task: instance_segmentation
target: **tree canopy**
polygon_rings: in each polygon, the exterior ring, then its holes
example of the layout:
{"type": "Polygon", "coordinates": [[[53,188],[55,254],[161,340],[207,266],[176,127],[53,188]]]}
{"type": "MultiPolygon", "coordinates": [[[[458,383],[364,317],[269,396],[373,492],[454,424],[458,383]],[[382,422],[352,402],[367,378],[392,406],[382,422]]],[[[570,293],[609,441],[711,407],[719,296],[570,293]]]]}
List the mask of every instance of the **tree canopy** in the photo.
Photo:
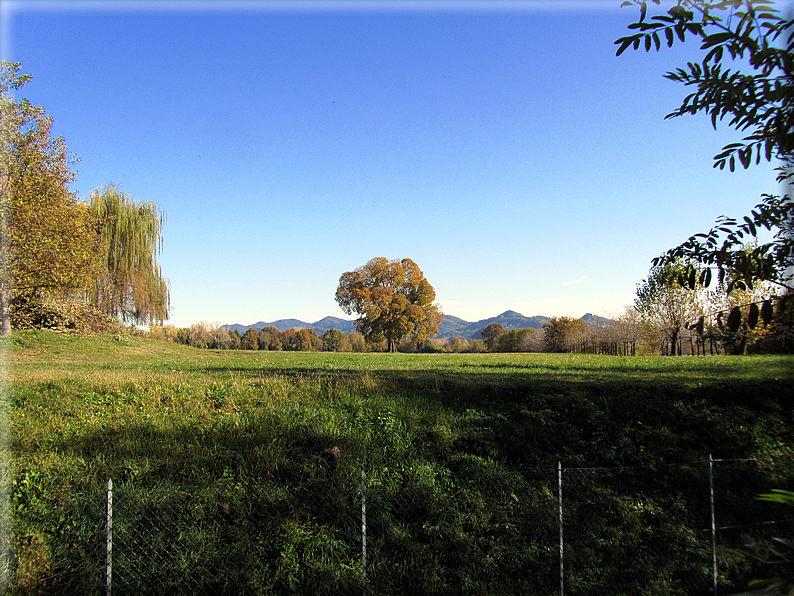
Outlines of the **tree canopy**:
{"type": "Polygon", "coordinates": [[[417,347],[436,334],[443,315],[438,306],[433,304],[435,292],[417,265],[411,259],[393,260],[380,257],[372,259],[365,265],[342,275],[336,293],[336,301],[345,313],[362,315],[356,322],[356,327],[369,343],[386,340],[389,351],[395,351],[400,341],[408,337],[417,347]]]}
{"type": "Polygon", "coordinates": [[[671,283],[681,272],[683,265],[679,263],[652,267],[647,278],[638,284],[634,308],[661,334],[664,344],[669,346],[668,355],[680,354],[679,337],[684,330],[700,317],[700,334],[702,335],[702,320],[703,310],[698,289],[671,283]]]}
{"type": "Polygon", "coordinates": [[[482,330],[481,330],[480,334],[486,346],[489,351],[494,351],[497,342],[500,336],[504,334],[506,330],[502,324],[498,323],[491,323],[482,330]]]}
{"type": "MultiPolygon", "coordinates": [[[[714,127],[723,120],[746,135],[740,140],[726,145],[715,157],[715,167],[735,169],[737,162],[746,169],[754,162],[780,160],[779,179],[790,190],[794,161],[794,20],[782,17],[772,3],[753,0],[734,0],[714,2],[699,0],[681,0],[665,13],[647,17],[648,3],[642,0],[629,0],[622,4],[640,7],[640,19],[628,26],[634,33],[616,40],[618,56],[628,48],[660,49],[664,41],[668,47],[690,36],[699,39],[701,50],[707,50],[702,62],[692,62],[664,76],[694,89],[667,118],[707,112],[714,127]]],[[[653,260],[653,265],[662,267],[683,261],[692,265],[681,274],[677,282],[694,287],[696,265],[701,265],[698,281],[708,287],[714,269],[726,291],[750,289],[758,282],[772,282],[785,293],[794,289],[794,202],[789,191],[782,196],[762,195],[762,200],[742,220],[721,216],[709,232],[695,234],[682,244],[653,260]],[[773,240],[763,243],[757,242],[760,229],[774,231],[773,240]]]]}
{"type": "Polygon", "coordinates": [[[137,202],[113,184],[96,190],[89,196],[89,208],[95,228],[96,246],[103,267],[88,292],[91,302],[107,314],[138,323],[161,322],[168,318],[169,300],[168,282],[162,275],[156,256],[162,245],[163,214],[154,202],[137,202]]]}
{"type": "Polygon", "coordinates": [[[39,294],[43,292],[59,295],[84,287],[96,270],[97,262],[91,243],[91,235],[87,212],[68,187],[75,177],[73,167],[76,160],[68,151],[63,138],[52,138],[52,119],[41,106],[31,105],[27,100],[14,98],[13,93],[30,81],[31,77],[19,73],[20,64],[3,62],[0,66],[0,312],[3,335],[10,332],[10,303],[19,294],[39,294]]]}

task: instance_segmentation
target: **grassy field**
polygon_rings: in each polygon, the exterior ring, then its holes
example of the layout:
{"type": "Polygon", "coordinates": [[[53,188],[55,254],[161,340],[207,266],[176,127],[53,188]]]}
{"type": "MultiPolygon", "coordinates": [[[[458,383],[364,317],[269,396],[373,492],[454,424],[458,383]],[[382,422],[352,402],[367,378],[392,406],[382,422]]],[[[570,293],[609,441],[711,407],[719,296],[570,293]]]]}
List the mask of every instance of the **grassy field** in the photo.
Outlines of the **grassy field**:
{"type": "MultiPolygon", "coordinates": [[[[371,593],[461,594],[551,594],[559,591],[555,517],[558,461],[566,468],[621,468],[620,490],[571,472],[571,485],[582,494],[570,496],[571,534],[601,540],[601,548],[572,547],[583,571],[572,569],[567,594],[693,593],[686,579],[708,569],[709,544],[691,546],[691,560],[661,565],[655,559],[631,574],[614,563],[643,550],[639,534],[689,550],[686,499],[696,491],[686,477],[708,459],[758,459],[755,475],[735,477],[732,491],[757,493],[769,486],[793,489],[794,358],[787,356],[741,357],[618,357],[564,354],[362,354],[207,351],[135,337],[70,337],[42,331],[18,333],[5,347],[10,366],[15,575],[11,593],[100,593],[104,583],[104,486],[112,477],[123,514],[149,525],[153,506],[166,507],[175,520],[165,536],[150,533],[144,541],[151,549],[177,535],[189,545],[187,559],[164,562],[173,582],[129,584],[130,593],[360,593],[360,474],[366,471],[370,504],[371,593]],[[620,508],[609,521],[592,514],[575,523],[578,502],[586,495],[604,510],[620,508]]],[[[739,588],[756,569],[737,556],[726,559],[724,585],[739,588]]]]}

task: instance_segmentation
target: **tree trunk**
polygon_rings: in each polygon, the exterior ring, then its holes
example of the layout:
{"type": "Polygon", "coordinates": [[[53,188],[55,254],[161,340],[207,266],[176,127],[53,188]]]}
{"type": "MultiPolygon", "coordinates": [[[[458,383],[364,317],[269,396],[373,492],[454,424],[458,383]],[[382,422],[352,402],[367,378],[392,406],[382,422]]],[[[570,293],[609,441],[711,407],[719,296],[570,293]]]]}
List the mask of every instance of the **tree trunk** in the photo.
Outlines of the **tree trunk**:
{"type": "Polygon", "coordinates": [[[679,342],[678,332],[679,331],[675,330],[672,335],[670,345],[671,343],[671,348],[670,355],[673,356],[680,355],[680,348],[678,344],[679,342]]]}
{"type": "Polygon", "coordinates": [[[9,293],[8,288],[4,286],[0,286],[0,335],[7,336],[11,334],[11,328],[9,306],[9,299],[8,301],[9,293]]]}

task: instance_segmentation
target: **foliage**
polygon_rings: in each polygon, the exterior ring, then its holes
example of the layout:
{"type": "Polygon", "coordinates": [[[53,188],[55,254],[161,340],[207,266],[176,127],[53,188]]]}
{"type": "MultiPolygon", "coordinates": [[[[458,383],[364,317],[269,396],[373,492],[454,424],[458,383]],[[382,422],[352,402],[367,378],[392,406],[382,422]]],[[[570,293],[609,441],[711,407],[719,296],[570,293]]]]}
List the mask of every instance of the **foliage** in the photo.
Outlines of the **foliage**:
{"type": "Polygon", "coordinates": [[[322,335],[323,350],[333,352],[348,352],[352,350],[351,345],[346,334],[334,328],[328,330],[322,335]]]}
{"type": "Polygon", "coordinates": [[[14,296],[23,292],[39,299],[46,293],[62,297],[86,284],[95,270],[96,261],[92,248],[87,213],[67,187],[74,179],[73,166],[76,160],[69,154],[64,139],[51,137],[53,122],[41,106],[34,106],[24,99],[15,99],[11,92],[22,88],[32,77],[19,74],[20,64],[1,62],[0,67],[0,212],[0,313],[3,335],[10,332],[9,305],[14,296]]]}
{"type": "Polygon", "coordinates": [[[74,157],[69,154],[63,139],[51,137],[53,122],[41,106],[34,106],[24,99],[15,100],[11,92],[22,88],[32,77],[19,74],[20,64],[3,62],[0,66],[1,147],[0,180],[0,307],[3,335],[10,332],[9,307],[12,302],[29,307],[39,301],[38,310],[47,309],[52,300],[82,297],[106,315],[119,316],[126,322],[142,323],[161,322],[168,317],[168,287],[154,258],[161,245],[162,215],[153,203],[137,204],[112,185],[92,193],[87,204],[79,202],[68,187],[74,179],[74,157]]]}
{"type": "Polygon", "coordinates": [[[485,352],[487,349],[487,345],[483,340],[473,339],[467,339],[459,336],[455,336],[446,340],[446,349],[448,352],[459,353],[476,353],[485,352]]]}
{"type": "Polygon", "coordinates": [[[103,267],[100,273],[88,290],[89,299],[108,315],[120,316],[123,320],[139,323],[161,322],[168,318],[169,300],[168,281],[162,276],[156,256],[162,245],[163,214],[155,203],[137,203],[115,185],[108,185],[91,193],[89,200],[89,211],[96,228],[97,248],[103,267]]]}
{"type": "MultiPolygon", "coordinates": [[[[667,78],[696,88],[668,118],[687,114],[708,113],[715,128],[718,120],[729,119],[728,125],[749,133],[739,142],[728,144],[715,158],[715,167],[735,169],[737,159],[745,169],[754,161],[778,159],[782,162],[779,179],[790,184],[794,141],[794,20],[783,18],[771,3],[752,0],[705,2],[701,0],[682,0],[665,13],[647,19],[647,2],[632,0],[623,5],[640,5],[640,20],[628,26],[637,32],[617,40],[619,55],[629,47],[660,50],[662,39],[670,46],[689,35],[699,39],[703,50],[708,50],[701,64],[689,62],[686,68],[667,73],[667,78]],[[722,66],[730,58],[736,66],[735,71],[722,66]]],[[[789,193],[781,197],[768,195],[742,221],[722,216],[708,233],[694,235],[681,245],[654,259],[654,267],[683,261],[694,265],[682,276],[693,288],[695,265],[701,266],[698,281],[708,288],[714,268],[728,293],[735,289],[752,289],[754,283],[769,281],[790,292],[794,287],[794,203],[789,193]],[[758,243],[758,229],[775,230],[772,242],[758,243]]]]}
{"type": "MultiPolygon", "coordinates": [[[[753,557],[761,561],[768,572],[772,571],[772,577],[750,581],[750,587],[771,590],[777,590],[782,594],[790,594],[794,592],[794,540],[790,538],[775,537],[770,541],[751,544],[753,557]]],[[[759,500],[777,503],[794,508],[794,492],[781,489],[773,489],[772,492],[760,495],[759,500]]]]}
{"type": "Polygon", "coordinates": [[[587,334],[587,325],[580,319],[574,319],[570,317],[561,316],[563,317],[554,317],[543,325],[542,329],[543,333],[543,346],[545,351],[550,352],[564,352],[568,351],[572,345],[580,341],[587,334]]]}
{"type": "Polygon", "coordinates": [[[244,350],[255,350],[259,349],[259,335],[256,329],[250,328],[242,335],[240,343],[240,348],[244,350]]]}
{"type": "Polygon", "coordinates": [[[438,332],[438,325],[444,317],[438,306],[431,303],[435,298],[435,292],[417,265],[410,259],[390,261],[382,257],[372,259],[365,265],[342,275],[336,293],[336,300],[346,314],[361,314],[355,325],[369,343],[386,340],[388,351],[394,352],[402,339],[409,338],[416,345],[421,345],[438,332]]]}
{"type": "Polygon", "coordinates": [[[314,351],[322,346],[322,342],[318,337],[316,332],[312,329],[300,329],[296,330],[288,330],[286,337],[281,341],[285,350],[296,351],[314,351]]]}
{"type": "Polygon", "coordinates": [[[489,352],[490,351],[495,351],[496,343],[501,335],[505,333],[505,327],[499,323],[492,323],[485,327],[480,333],[481,336],[489,352]]]}
{"type": "Polygon", "coordinates": [[[211,324],[201,321],[188,328],[177,328],[171,325],[150,325],[149,338],[171,342],[184,344],[195,348],[220,349],[239,349],[241,341],[239,334],[235,331],[229,331],[218,324],[211,324]]]}
{"type": "MultiPolygon", "coordinates": [[[[680,245],[653,260],[654,265],[662,265],[681,261],[697,264],[700,271],[697,275],[697,281],[708,288],[712,279],[711,269],[717,269],[719,283],[729,293],[735,290],[752,290],[755,285],[774,284],[783,291],[791,291],[794,287],[794,253],[791,240],[794,236],[794,203],[788,195],[781,197],[764,194],[763,201],[752,210],[750,217],[745,216],[742,221],[721,216],[709,232],[696,234],[680,245]],[[759,244],[757,240],[758,229],[774,230],[774,239],[770,242],[759,244]]],[[[685,273],[680,283],[689,280],[694,270],[694,266],[685,273]]]]}
{"type": "Polygon", "coordinates": [[[367,352],[367,346],[366,341],[363,335],[356,332],[352,332],[348,334],[349,341],[353,352],[361,353],[363,352],[367,352]]]}
{"type": "Polygon", "coordinates": [[[665,343],[669,346],[669,350],[664,350],[670,355],[680,355],[679,337],[686,327],[696,321],[703,311],[701,296],[698,288],[691,289],[671,282],[681,273],[683,265],[670,265],[663,266],[653,266],[647,278],[638,284],[635,302],[635,307],[642,317],[660,332],[665,343]]]}
{"type": "Polygon", "coordinates": [[[131,331],[115,318],[108,316],[91,305],[81,301],[60,299],[48,296],[37,298],[28,293],[16,295],[12,304],[11,315],[13,329],[47,329],[80,334],[110,332],[119,334],[131,331]]]}
{"type": "Polygon", "coordinates": [[[507,331],[499,336],[496,342],[495,351],[500,352],[522,352],[539,351],[538,332],[535,328],[525,328],[523,329],[514,329],[507,331]]]}
{"type": "MultiPolygon", "coordinates": [[[[708,113],[715,129],[718,121],[730,117],[729,125],[751,133],[740,142],[727,145],[715,158],[715,167],[735,169],[736,158],[746,169],[752,163],[754,151],[756,163],[775,157],[787,163],[794,150],[791,107],[794,96],[794,21],[782,18],[772,3],[753,0],[733,0],[714,2],[699,0],[681,0],[664,14],[656,15],[646,21],[647,2],[643,0],[629,0],[622,5],[639,5],[641,12],[639,21],[628,26],[639,32],[618,39],[618,56],[630,47],[637,49],[643,44],[647,52],[653,47],[659,51],[663,33],[667,46],[671,48],[677,38],[684,42],[688,33],[700,39],[702,50],[709,50],[701,63],[689,62],[686,68],[667,73],[667,78],[696,88],[668,118],[701,112],[708,113]],[[722,68],[722,62],[729,57],[734,61],[739,60],[750,69],[750,73],[722,68]]],[[[652,0],[657,6],[661,0],[652,0]]]]}

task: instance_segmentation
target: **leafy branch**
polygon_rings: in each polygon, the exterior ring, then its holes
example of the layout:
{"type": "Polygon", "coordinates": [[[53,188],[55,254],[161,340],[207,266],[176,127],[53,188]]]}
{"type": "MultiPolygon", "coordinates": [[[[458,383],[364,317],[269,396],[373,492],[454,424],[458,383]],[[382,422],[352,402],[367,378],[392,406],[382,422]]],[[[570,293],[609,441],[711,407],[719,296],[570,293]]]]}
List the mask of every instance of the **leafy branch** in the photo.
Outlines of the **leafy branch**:
{"type": "MultiPolygon", "coordinates": [[[[670,48],[677,40],[684,42],[688,34],[701,40],[701,50],[709,50],[701,63],[689,62],[686,67],[665,74],[668,79],[696,87],[696,91],[686,96],[680,107],[665,117],[669,118],[703,111],[709,113],[714,129],[718,121],[730,117],[729,125],[743,131],[752,131],[741,142],[727,144],[715,158],[714,167],[735,169],[737,159],[744,168],[749,168],[755,154],[755,163],[775,157],[787,161],[794,148],[794,128],[792,124],[792,102],[794,90],[794,20],[783,19],[771,3],[748,0],[737,0],[709,3],[698,0],[683,0],[663,14],[647,18],[647,2],[643,0],[628,0],[621,6],[636,5],[640,6],[640,20],[628,26],[637,32],[616,40],[618,56],[630,47],[660,50],[663,39],[670,48]],[[722,68],[721,61],[729,56],[732,60],[746,59],[752,74],[722,68]],[[719,15],[729,11],[727,19],[719,15]]],[[[661,0],[651,0],[658,5],[661,0]]]]}

